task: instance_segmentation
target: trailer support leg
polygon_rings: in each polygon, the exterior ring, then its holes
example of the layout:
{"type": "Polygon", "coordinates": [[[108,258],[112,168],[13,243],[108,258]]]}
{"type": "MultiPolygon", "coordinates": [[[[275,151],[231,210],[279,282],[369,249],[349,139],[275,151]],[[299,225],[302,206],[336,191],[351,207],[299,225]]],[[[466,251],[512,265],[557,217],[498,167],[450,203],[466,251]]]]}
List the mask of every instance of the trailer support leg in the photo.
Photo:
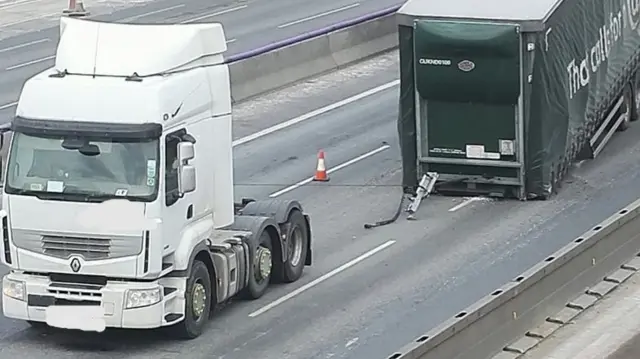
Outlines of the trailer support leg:
{"type": "Polygon", "coordinates": [[[415,196],[412,200],[407,209],[408,215],[407,219],[411,220],[415,219],[414,215],[417,211],[420,205],[422,200],[427,197],[431,194],[435,186],[437,180],[439,176],[437,172],[426,172],[421,179],[418,185],[418,188],[415,196]]]}

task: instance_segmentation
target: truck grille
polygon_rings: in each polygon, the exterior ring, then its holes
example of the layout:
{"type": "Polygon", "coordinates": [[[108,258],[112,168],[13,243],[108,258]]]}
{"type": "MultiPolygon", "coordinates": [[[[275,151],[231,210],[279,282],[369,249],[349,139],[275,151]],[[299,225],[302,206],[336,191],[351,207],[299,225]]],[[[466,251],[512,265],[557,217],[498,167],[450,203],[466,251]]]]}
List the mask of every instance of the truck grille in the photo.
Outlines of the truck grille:
{"type": "Polygon", "coordinates": [[[56,258],[66,259],[73,255],[83,256],[86,261],[119,258],[137,255],[142,252],[143,244],[143,234],[131,236],[114,235],[104,236],[87,234],[69,235],[61,235],[57,233],[41,233],[37,231],[24,230],[20,229],[12,229],[12,240],[16,246],[22,249],[37,253],[41,253],[56,258]]]}
{"type": "Polygon", "coordinates": [[[111,239],[78,237],[54,236],[46,235],[42,237],[42,245],[43,253],[54,257],[63,258],[67,258],[72,255],[80,255],[87,260],[96,260],[109,258],[111,243],[111,239]]]}

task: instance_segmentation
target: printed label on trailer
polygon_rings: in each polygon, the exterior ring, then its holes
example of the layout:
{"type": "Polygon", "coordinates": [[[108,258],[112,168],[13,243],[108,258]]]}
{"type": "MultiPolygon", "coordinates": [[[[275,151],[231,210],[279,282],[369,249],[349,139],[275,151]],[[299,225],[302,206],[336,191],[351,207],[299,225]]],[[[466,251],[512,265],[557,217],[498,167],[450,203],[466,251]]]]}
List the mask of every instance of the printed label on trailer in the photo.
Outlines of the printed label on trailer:
{"type": "Polygon", "coordinates": [[[515,150],[514,141],[512,140],[507,140],[501,139],[500,138],[499,143],[500,154],[507,156],[511,156],[515,155],[515,150]]]}
{"type": "Polygon", "coordinates": [[[442,66],[450,66],[452,63],[452,61],[448,59],[440,59],[424,58],[420,58],[419,60],[419,64],[423,65],[442,66]]]}
{"type": "Polygon", "coordinates": [[[500,159],[500,154],[495,152],[485,152],[485,145],[466,145],[466,157],[472,159],[489,159],[496,160],[500,159]]]}

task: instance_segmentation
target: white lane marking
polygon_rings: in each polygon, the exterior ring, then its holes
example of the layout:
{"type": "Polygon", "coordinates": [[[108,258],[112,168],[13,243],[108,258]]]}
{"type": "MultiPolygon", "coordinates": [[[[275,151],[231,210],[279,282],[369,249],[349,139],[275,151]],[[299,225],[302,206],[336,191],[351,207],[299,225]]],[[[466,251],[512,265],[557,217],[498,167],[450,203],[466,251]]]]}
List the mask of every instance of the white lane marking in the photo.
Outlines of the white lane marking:
{"type": "MultiPolygon", "coordinates": [[[[24,67],[36,64],[50,60],[54,59],[56,55],[51,55],[53,56],[48,56],[43,58],[37,59],[23,63],[22,63],[8,67],[4,70],[9,71],[24,67]]],[[[231,39],[227,41],[227,44],[237,41],[237,39],[231,39]]]]}
{"type": "Polygon", "coordinates": [[[15,106],[17,105],[17,102],[11,102],[13,103],[9,103],[4,105],[0,105],[0,110],[4,110],[15,106]]]}
{"type": "Polygon", "coordinates": [[[275,125],[239,139],[233,141],[233,146],[237,146],[260,138],[275,132],[292,126],[312,118],[352,103],[390,88],[399,84],[399,80],[395,80],[390,82],[368,90],[348,98],[315,110],[295,118],[275,125]]]}
{"type": "Polygon", "coordinates": [[[18,1],[14,1],[4,4],[0,4],[0,10],[3,10],[23,5],[30,4],[41,1],[39,0],[20,0],[18,1]]]}
{"type": "Polygon", "coordinates": [[[7,23],[0,25],[0,28],[4,28],[24,23],[41,19],[58,15],[59,16],[58,12],[54,13],[51,13],[35,17],[20,20],[15,22],[7,23]]]}
{"type": "Polygon", "coordinates": [[[14,50],[18,49],[37,44],[50,41],[50,39],[47,38],[33,41],[12,46],[6,48],[0,49],[0,53],[8,52],[14,50]]]}
{"type": "Polygon", "coordinates": [[[156,14],[165,12],[184,7],[186,5],[184,4],[180,4],[178,5],[172,6],[170,7],[157,10],[133,16],[120,20],[120,22],[126,22],[135,20],[141,18],[156,14]]]}
{"type": "Polygon", "coordinates": [[[51,60],[55,58],[55,55],[51,55],[53,56],[48,56],[43,58],[37,59],[23,63],[11,66],[6,68],[6,71],[8,71],[28,66],[32,65],[46,61],[51,60]]]}
{"type": "Polygon", "coordinates": [[[349,349],[350,349],[350,347],[357,343],[359,339],[360,338],[356,337],[348,341],[345,345],[346,348],[349,349]]]}
{"type": "MultiPolygon", "coordinates": [[[[349,166],[374,155],[383,151],[391,147],[389,145],[385,144],[376,149],[375,149],[334,167],[327,170],[327,175],[337,171],[349,166]]],[[[274,198],[298,188],[302,186],[312,182],[314,177],[312,176],[295,184],[273,193],[269,195],[270,198],[274,198]]]]}
{"type": "MultiPolygon", "coordinates": [[[[347,105],[395,86],[399,84],[399,80],[395,80],[390,82],[368,90],[345,99],[323,107],[292,119],[278,124],[233,141],[232,146],[235,147],[250,142],[268,135],[277,131],[282,130],[333,110],[347,105]]],[[[0,105],[0,111],[17,105],[17,101],[3,105],[0,105]]]]}
{"type": "Polygon", "coordinates": [[[190,19],[180,22],[181,24],[185,24],[193,22],[212,17],[228,13],[237,11],[249,7],[246,5],[243,5],[239,6],[223,10],[209,14],[190,19]]]}
{"type": "Polygon", "coordinates": [[[312,20],[329,15],[339,12],[354,8],[360,5],[359,3],[355,3],[353,4],[331,10],[311,16],[283,24],[278,26],[278,28],[284,28],[312,20]]]}
{"type": "Polygon", "coordinates": [[[275,301],[249,314],[249,317],[255,318],[256,317],[293,298],[311,288],[352,267],[379,252],[387,248],[396,243],[396,240],[390,240],[355,258],[339,267],[308,283],[300,287],[275,301]]]}
{"type": "Polygon", "coordinates": [[[481,197],[473,197],[464,201],[453,207],[448,210],[450,212],[454,212],[465,207],[470,204],[474,202],[483,200],[483,198],[481,197]]]}

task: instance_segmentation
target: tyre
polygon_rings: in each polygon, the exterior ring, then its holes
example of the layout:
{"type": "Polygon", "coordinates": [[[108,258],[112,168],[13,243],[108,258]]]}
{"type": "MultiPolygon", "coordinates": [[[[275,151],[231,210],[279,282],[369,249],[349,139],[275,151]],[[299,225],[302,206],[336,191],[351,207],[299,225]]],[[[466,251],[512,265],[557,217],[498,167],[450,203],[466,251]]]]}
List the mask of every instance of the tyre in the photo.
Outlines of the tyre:
{"type": "Polygon", "coordinates": [[[640,73],[636,73],[635,78],[636,78],[635,83],[635,85],[632,91],[634,98],[634,103],[633,110],[631,114],[631,121],[637,121],[640,117],[640,73]]]}
{"type": "Polygon", "coordinates": [[[260,236],[259,241],[259,245],[252,259],[252,262],[250,266],[250,274],[248,284],[243,293],[243,297],[250,299],[257,299],[263,296],[267,290],[271,277],[273,265],[272,247],[272,239],[267,231],[263,231],[260,236]]]}
{"type": "Polygon", "coordinates": [[[616,131],[623,131],[627,130],[630,126],[631,119],[633,114],[637,109],[637,105],[633,108],[633,92],[630,86],[626,86],[623,94],[624,98],[622,106],[620,111],[624,114],[625,118],[620,124],[616,131]]]}
{"type": "Polygon", "coordinates": [[[308,250],[309,243],[307,223],[302,213],[298,210],[294,210],[289,214],[288,223],[290,223],[290,228],[287,234],[287,245],[288,247],[286,260],[283,266],[282,281],[286,283],[296,282],[302,275],[305,264],[306,255],[308,250]]]}
{"type": "Polygon", "coordinates": [[[184,320],[176,324],[173,329],[176,336],[182,339],[193,339],[197,337],[202,333],[207,322],[211,311],[212,295],[212,282],[208,268],[202,261],[196,260],[193,264],[190,275],[187,281],[187,285],[185,295],[185,309],[184,320]]]}
{"type": "Polygon", "coordinates": [[[31,327],[34,330],[43,332],[46,331],[47,331],[52,328],[48,326],[46,322],[31,321],[27,321],[27,322],[31,327]]]}

